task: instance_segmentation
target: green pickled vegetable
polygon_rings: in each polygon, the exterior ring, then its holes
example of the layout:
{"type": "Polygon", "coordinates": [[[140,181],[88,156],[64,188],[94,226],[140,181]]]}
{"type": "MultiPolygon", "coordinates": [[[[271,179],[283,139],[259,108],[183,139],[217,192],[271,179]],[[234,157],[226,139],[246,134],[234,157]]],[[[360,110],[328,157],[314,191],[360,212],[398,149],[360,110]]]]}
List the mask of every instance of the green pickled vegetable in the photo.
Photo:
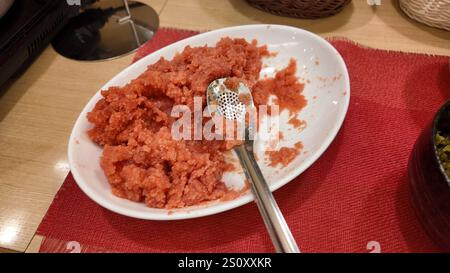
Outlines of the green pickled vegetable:
{"type": "Polygon", "coordinates": [[[438,131],[435,137],[435,140],[438,154],[441,164],[443,167],[447,175],[447,177],[450,177],[450,135],[446,134],[447,135],[440,134],[442,133],[438,131]]]}

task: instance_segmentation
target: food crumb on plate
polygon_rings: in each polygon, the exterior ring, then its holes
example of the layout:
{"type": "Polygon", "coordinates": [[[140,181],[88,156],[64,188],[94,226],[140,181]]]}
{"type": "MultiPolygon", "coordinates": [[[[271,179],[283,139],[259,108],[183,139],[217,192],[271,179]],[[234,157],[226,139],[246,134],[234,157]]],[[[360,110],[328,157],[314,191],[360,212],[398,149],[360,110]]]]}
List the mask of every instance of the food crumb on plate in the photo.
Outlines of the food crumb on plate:
{"type": "Polygon", "coordinates": [[[294,146],[295,147],[283,147],[276,151],[267,151],[264,153],[268,156],[269,166],[274,167],[275,167],[280,164],[283,167],[285,167],[295,159],[300,153],[303,148],[303,146],[301,142],[297,142],[294,146]]]}
{"type": "Polygon", "coordinates": [[[299,129],[304,128],[306,125],[306,121],[301,120],[295,116],[293,117],[292,117],[288,120],[288,124],[291,124],[294,128],[299,129]]]}

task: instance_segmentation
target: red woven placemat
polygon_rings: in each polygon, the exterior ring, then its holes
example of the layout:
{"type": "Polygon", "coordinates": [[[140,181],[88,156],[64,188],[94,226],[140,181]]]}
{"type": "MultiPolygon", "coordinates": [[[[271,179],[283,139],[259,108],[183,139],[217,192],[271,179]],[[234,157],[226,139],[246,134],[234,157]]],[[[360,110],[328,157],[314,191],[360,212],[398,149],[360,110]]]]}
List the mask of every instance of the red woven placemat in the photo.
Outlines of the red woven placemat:
{"type": "MultiPolygon", "coordinates": [[[[347,117],[336,139],[316,163],[299,177],[276,192],[275,196],[303,252],[369,252],[368,245],[382,252],[435,252],[439,250],[429,239],[416,218],[409,201],[410,195],[406,173],[407,160],[414,142],[421,130],[444,101],[450,98],[449,57],[400,53],[365,48],[345,40],[332,40],[333,44],[342,55],[348,67],[351,79],[351,101],[347,117]]],[[[38,229],[38,234],[46,237],[41,247],[40,252],[97,251],[145,252],[272,252],[273,248],[257,209],[254,203],[223,213],[198,219],[164,222],[133,219],[113,213],[99,206],[83,194],[69,174],[38,229]]],[[[171,29],[161,29],[151,41],[140,50],[137,56],[143,56],[161,47],[196,33],[171,29]]]]}

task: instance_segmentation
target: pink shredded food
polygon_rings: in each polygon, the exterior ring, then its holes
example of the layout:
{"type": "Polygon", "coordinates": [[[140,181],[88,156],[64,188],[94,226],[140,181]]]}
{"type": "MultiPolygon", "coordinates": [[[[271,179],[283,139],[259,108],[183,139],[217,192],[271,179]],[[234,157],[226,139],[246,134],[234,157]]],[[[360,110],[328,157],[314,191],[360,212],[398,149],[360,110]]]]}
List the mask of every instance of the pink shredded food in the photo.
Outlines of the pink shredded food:
{"type": "MultiPolygon", "coordinates": [[[[254,96],[261,90],[268,93],[266,85],[280,85],[281,89],[291,93],[293,88],[301,91],[299,85],[292,77],[293,63],[285,73],[278,75],[275,83],[258,81],[259,75],[262,65],[262,58],[269,55],[265,46],[258,46],[256,40],[249,43],[243,39],[222,38],[215,47],[187,47],[171,60],[161,59],[148,67],[146,71],[123,87],[112,87],[102,92],[103,99],[99,100],[92,111],[88,113],[87,118],[94,126],[88,133],[89,137],[104,148],[100,164],[116,196],[138,202],[143,202],[150,207],[171,209],[194,205],[216,199],[228,199],[232,196],[236,196],[236,192],[227,188],[221,180],[223,173],[230,168],[225,162],[224,153],[238,143],[217,140],[205,141],[174,140],[171,135],[171,126],[176,119],[169,115],[174,105],[186,105],[192,109],[194,96],[202,97],[203,108],[206,104],[205,91],[210,82],[218,78],[229,77],[239,78],[247,83],[250,87],[257,85],[258,89],[253,92],[254,96]]],[[[292,103],[288,103],[285,107],[292,109],[292,103]]],[[[207,122],[209,118],[204,118],[203,123],[207,122]]],[[[301,100],[302,107],[306,104],[301,100]]],[[[235,84],[234,80],[228,84],[235,84]]]]}

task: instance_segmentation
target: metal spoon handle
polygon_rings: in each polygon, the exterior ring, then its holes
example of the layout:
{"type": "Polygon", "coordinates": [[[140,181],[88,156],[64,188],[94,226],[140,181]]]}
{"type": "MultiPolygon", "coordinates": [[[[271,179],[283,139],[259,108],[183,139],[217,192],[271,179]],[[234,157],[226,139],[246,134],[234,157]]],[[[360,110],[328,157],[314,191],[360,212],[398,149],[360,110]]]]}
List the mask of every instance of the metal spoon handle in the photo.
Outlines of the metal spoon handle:
{"type": "Polygon", "coordinates": [[[252,191],[255,197],[256,202],[276,251],[280,253],[299,253],[300,251],[284,218],[266,182],[254,157],[253,152],[252,144],[247,143],[236,147],[234,149],[240,161],[246,176],[250,181],[252,191]]]}

